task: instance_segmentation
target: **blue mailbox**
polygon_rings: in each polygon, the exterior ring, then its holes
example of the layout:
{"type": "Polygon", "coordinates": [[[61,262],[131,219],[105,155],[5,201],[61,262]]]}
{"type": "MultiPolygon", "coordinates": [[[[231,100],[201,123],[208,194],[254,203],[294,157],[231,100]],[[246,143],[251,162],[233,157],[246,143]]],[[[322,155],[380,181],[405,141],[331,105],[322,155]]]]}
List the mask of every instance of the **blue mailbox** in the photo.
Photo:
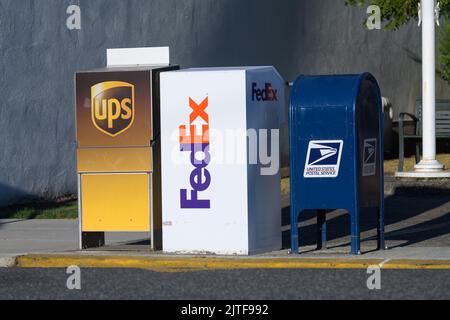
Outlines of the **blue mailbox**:
{"type": "Polygon", "coordinates": [[[318,249],[326,244],[326,210],[345,209],[350,214],[351,226],[351,254],[360,254],[360,213],[363,208],[377,208],[378,249],[384,249],[384,208],[383,131],[380,89],[376,80],[371,74],[366,73],[359,75],[323,76],[300,76],[295,82],[291,92],[289,112],[290,138],[291,214],[291,253],[298,253],[299,241],[297,224],[299,215],[306,210],[317,210],[318,236],[318,249]]]}

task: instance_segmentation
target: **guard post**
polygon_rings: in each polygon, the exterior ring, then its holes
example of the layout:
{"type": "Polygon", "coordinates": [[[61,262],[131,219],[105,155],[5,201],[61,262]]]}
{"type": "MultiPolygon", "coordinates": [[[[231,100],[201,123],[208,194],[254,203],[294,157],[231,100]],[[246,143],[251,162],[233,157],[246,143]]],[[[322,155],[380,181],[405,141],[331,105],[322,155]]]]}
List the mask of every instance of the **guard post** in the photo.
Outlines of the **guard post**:
{"type": "Polygon", "coordinates": [[[298,217],[306,210],[318,210],[318,249],[326,245],[326,210],[343,209],[347,210],[350,216],[351,246],[351,254],[360,254],[360,216],[362,209],[372,208],[377,210],[377,249],[384,249],[384,190],[383,149],[383,122],[380,90],[376,80],[371,74],[366,73],[359,75],[323,76],[300,76],[295,82],[291,92],[289,110],[290,142],[291,234],[291,252],[299,253],[298,217]]]}

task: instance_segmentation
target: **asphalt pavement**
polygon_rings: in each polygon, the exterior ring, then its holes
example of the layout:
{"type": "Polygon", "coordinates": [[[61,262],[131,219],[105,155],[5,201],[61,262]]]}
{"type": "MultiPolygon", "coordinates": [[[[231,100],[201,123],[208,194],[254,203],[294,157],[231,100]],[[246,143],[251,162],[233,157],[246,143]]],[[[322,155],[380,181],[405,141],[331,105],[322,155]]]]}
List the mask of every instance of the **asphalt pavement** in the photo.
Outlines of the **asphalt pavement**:
{"type": "Polygon", "coordinates": [[[260,270],[222,270],[166,273],[137,269],[81,269],[80,277],[81,289],[69,290],[66,285],[69,276],[64,269],[0,268],[0,299],[181,299],[260,300],[309,299],[341,299],[348,300],[371,299],[450,299],[450,270],[381,270],[380,279],[381,289],[368,290],[367,281],[371,275],[362,269],[345,270],[339,269],[260,270]]]}

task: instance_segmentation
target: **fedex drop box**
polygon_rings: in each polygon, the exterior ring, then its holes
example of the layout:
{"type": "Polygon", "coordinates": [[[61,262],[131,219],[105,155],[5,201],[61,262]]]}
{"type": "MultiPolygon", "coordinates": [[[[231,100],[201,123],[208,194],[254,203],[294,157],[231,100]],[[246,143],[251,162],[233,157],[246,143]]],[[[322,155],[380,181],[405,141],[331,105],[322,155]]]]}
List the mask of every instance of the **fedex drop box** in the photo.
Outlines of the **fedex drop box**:
{"type": "Polygon", "coordinates": [[[284,82],[274,67],[237,67],[233,68],[202,68],[161,73],[161,112],[163,251],[169,253],[201,253],[247,255],[281,249],[281,201],[279,159],[279,128],[285,117],[284,111],[285,105],[284,82]]]}

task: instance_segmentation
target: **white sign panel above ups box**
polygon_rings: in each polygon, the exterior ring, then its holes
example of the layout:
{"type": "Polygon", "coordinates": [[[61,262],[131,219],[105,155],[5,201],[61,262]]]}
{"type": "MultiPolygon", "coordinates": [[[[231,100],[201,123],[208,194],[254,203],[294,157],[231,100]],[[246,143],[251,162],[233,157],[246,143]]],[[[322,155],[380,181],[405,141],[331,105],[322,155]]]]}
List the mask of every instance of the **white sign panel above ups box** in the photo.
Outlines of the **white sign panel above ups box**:
{"type": "Polygon", "coordinates": [[[170,65],[169,51],[169,47],[142,47],[140,48],[119,48],[107,49],[107,63],[108,67],[127,66],[150,65],[170,65]]]}
{"type": "Polygon", "coordinates": [[[280,124],[284,119],[285,100],[283,80],[273,67],[237,67],[233,68],[206,68],[181,70],[161,73],[161,116],[163,251],[169,253],[204,253],[246,255],[281,249],[281,225],[279,139],[280,124]]]}

